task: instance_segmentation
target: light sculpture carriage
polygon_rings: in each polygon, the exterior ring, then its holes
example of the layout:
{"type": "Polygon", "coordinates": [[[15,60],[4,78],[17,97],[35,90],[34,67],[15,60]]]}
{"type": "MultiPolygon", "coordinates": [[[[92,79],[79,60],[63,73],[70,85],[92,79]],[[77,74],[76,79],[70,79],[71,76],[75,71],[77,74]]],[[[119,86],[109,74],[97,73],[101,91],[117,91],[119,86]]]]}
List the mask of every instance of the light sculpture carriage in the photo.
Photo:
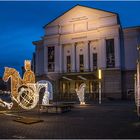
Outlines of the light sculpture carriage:
{"type": "MultiPolygon", "coordinates": [[[[12,101],[14,101],[22,108],[28,110],[35,108],[37,104],[39,101],[39,93],[41,89],[45,87],[45,91],[42,102],[43,105],[47,105],[49,104],[49,100],[53,98],[52,95],[53,94],[52,85],[49,81],[43,80],[39,81],[35,83],[35,78],[34,73],[30,70],[29,69],[25,78],[24,76],[22,80],[21,78],[18,71],[17,71],[13,68],[11,68],[5,67],[5,71],[4,74],[3,79],[6,83],[9,79],[10,77],[11,81],[11,97],[12,101]]],[[[11,109],[14,102],[8,103],[0,99],[0,105],[9,109],[11,109]]],[[[30,67],[30,61],[25,61],[25,65],[27,65],[27,67],[30,67]]]]}

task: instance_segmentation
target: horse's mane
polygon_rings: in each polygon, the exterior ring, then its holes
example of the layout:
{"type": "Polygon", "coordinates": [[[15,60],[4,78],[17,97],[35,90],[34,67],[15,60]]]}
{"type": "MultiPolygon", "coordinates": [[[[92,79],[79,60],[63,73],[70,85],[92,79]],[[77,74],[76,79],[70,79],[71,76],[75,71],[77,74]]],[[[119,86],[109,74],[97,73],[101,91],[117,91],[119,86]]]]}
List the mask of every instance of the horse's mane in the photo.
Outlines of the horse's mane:
{"type": "Polygon", "coordinates": [[[82,83],[79,87],[78,89],[80,90],[85,84],[86,83],[82,83]]]}
{"type": "Polygon", "coordinates": [[[79,86],[79,87],[75,89],[76,91],[77,92],[83,89],[84,88],[86,88],[83,86],[87,84],[83,83],[79,86]]]}

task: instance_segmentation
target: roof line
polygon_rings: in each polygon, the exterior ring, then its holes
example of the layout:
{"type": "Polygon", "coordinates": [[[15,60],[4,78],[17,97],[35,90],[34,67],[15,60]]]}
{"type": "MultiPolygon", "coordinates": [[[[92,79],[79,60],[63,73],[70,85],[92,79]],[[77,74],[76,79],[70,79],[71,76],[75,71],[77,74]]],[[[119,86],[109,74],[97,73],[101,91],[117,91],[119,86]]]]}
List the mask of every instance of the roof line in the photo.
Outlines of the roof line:
{"type": "Polygon", "coordinates": [[[49,24],[56,20],[58,18],[62,16],[69,11],[75,7],[79,5],[78,4],[74,6],[69,9],[58,16],[56,17],[52,20],[43,26],[44,29],[48,24],[49,24]]]}
{"type": "Polygon", "coordinates": [[[109,11],[96,8],[93,8],[91,7],[78,4],[76,4],[76,5],[72,7],[66,11],[55,18],[43,26],[44,29],[48,24],[49,24],[56,20],[58,18],[62,16],[66,13],[72,9],[77,6],[81,6],[87,8],[94,9],[106,12],[116,14],[118,17],[118,13],[112,12],[109,11]]]}
{"type": "Polygon", "coordinates": [[[126,29],[135,28],[140,28],[140,25],[136,26],[135,25],[133,26],[125,27],[122,29],[126,29]]]}
{"type": "Polygon", "coordinates": [[[94,9],[106,12],[115,14],[119,14],[117,13],[105,10],[98,8],[94,8],[89,6],[81,5],[77,4],[80,6],[92,9],[94,9]]]}

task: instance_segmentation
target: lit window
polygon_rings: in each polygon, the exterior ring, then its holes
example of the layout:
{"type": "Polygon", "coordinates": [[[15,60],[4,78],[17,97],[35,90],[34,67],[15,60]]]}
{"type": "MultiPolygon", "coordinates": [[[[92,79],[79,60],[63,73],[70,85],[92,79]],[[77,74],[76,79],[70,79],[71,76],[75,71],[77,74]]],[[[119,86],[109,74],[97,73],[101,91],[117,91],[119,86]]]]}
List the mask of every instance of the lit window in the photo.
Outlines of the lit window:
{"type": "Polygon", "coordinates": [[[80,72],[83,72],[84,70],[84,56],[83,55],[79,55],[80,67],[80,72]]]}
{"type": "Polygon", "coordinates": [[[93,70],[97,70],[97,53],[93,53],[93,70]]]}
{"type": "Polygon", "coordinates": [[[107,39],[106,42],[106,62],[107,68],[114,68],[115,66],[115,60],[114,47],[114,39],[107,39]]]}
{"type": "Polygon", "coordinates": [[[55,68],[55,50],[54,46],[52,47],[48,47],[48,71],[50,72],[54,72],[55,68]]]}
{"type": "Polygon", "coordinates": [[[71,57],[69,56],[68,55],[66,61],[67,59],[67,72],[71,72],[71,57]]]}

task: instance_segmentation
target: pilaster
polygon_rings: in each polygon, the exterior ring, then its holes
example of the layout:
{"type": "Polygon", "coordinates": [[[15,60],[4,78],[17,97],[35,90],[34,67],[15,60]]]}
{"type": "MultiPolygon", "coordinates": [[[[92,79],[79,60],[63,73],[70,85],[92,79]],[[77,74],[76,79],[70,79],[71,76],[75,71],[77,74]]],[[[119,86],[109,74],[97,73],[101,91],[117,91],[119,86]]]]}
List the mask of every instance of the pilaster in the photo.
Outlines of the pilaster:
{"type": "Polygon", "coordinates": [[[89,50],[89,43],[90,42],[86,41],[84,43],[84,67],[85,71],[89,71],[89,63],[90,65],[89,60],[89,55],[90,57],[89,50]]]}
{"type": "Polygon", "coordinates": [[[104,68],[102,69],[106,68],[106,47],[105,38],[100,38],[99,43],[99,48],[98,55],[99,53],[98,58],[99,61],[97,62],[99,62],[98,65],[99,68],[104,68]]]}
{"type": "Polygon", "coordinates": [[[62,50],[63,52],[62,48],[63,49],[61,44],[57,47],[59,47],[59,68],[60,74],[62,72],[62,68],[63,60],[63,54],[62,50]]]}
{"type": "Polygon", "coordinates": [[[36,47],[36,64],[35,68],[36,74],[37,76],[39,73],[39,69],[38,71],[39,66],[38,63],[39,65],[38,53],[39,55],[37,45],[36,47]]]}
{"type": "Polygon", "coordinates": [[[72,47],[71,52],[72,50],[71,56],[71,60],[72,68],[72,72],[75,72],[76,70],[76,48],[75,43],[72,43],[72,47]]]}
{"type": "Polygon", "coordinates": [[[48,70],[48,58],[47,60],[48,56],[48,52],[47,54],[48,50],[47,52],[47,46],[44,46],[44,74],[47,74],[48,70]]]}

